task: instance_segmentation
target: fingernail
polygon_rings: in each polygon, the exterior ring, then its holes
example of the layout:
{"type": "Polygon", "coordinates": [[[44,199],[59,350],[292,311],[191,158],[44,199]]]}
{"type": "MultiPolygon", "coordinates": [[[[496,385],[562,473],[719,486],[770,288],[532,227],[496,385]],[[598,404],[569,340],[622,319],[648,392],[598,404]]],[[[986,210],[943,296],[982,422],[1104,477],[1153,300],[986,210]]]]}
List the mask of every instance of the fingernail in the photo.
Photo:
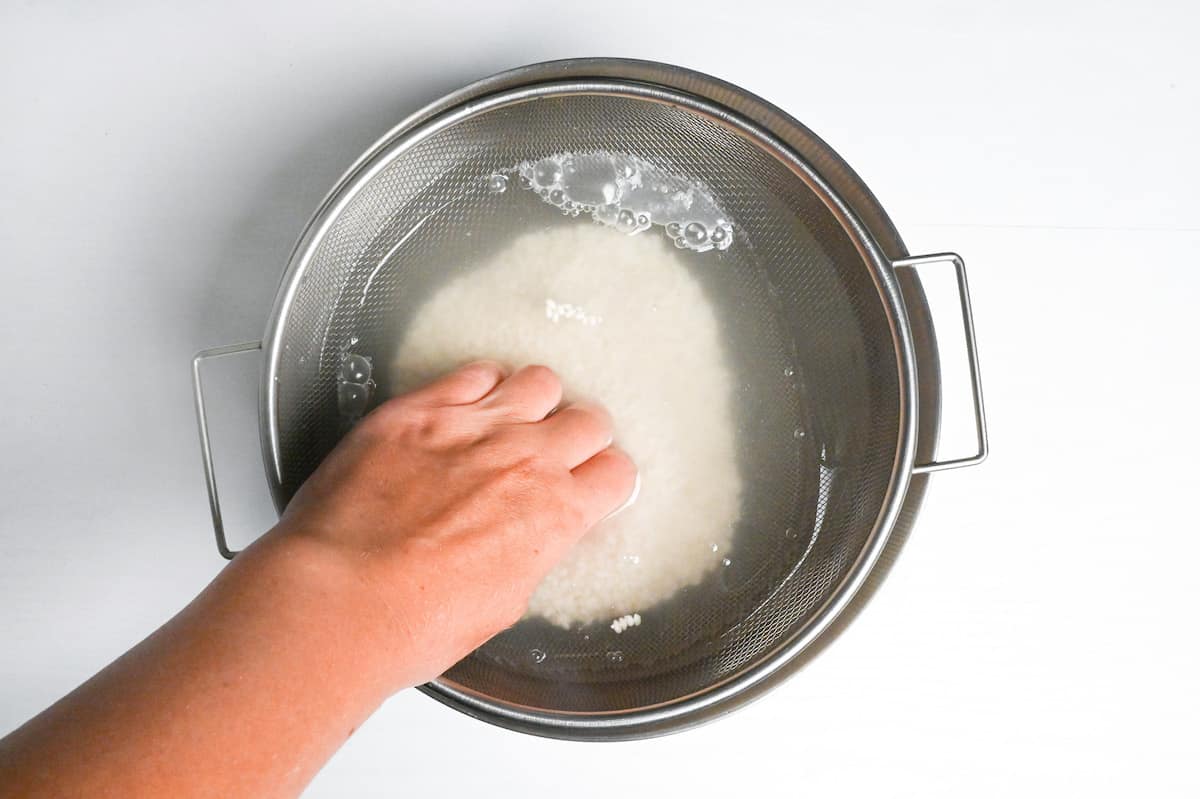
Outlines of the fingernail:
{"type": "Polygon", "coordinates": [[[614,517],[634,504],[638,497],[640,492],[641,483],[640,470],[635,476],[635,484],[629,496],[622,505],[617,508],[604,518],[607,519],[614,517]]]}

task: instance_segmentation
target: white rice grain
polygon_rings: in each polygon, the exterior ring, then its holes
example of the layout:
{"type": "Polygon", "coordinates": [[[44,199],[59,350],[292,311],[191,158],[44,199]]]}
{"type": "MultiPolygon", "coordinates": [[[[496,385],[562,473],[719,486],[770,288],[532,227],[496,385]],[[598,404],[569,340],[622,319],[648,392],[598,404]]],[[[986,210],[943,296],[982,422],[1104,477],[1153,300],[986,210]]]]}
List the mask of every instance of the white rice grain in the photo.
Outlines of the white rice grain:
{"type": "MultiPolygon", "coordinates": [[[[528,611],[563,627],[615,618],[621,630],[642,620],[637,614],[695,583],[719,565],[729,548],[740,505],[741,480],[736,464],[730,371],[724,357],[717,318],[700,285],[678,254],[659,237],[626,235],[586,223],[526,234],[439,290],[414,314],[393,363],[401,392],[475,358],[493,358],[514,367],[534,363],[549,365],[563,379],[566,399],[589,398],[605,404],[615,421],[615,443],[627,451],[639,467],[640,493],[635,503],[596,526],[542,582],[531,599],[528,611]]],[[[704,268],[721,268],[716,258],[697,258],[704,268]]]]}

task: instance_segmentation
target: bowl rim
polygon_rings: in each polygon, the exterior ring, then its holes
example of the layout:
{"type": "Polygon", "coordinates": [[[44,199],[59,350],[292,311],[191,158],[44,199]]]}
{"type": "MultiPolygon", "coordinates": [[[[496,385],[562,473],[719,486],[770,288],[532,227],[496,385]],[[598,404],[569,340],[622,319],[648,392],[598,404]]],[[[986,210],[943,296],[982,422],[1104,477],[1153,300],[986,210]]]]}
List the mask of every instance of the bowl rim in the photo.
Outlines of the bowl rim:
{"type": "MultiPolygon", "coordinates": [[[[866,186],[831,148],[794,119],[738,87],[681,67],[626,59],[574,59],[522,67],[473,83],[432,103],[401,122],[364,153],[338,181],[310,219],[291,254],[279,286],[263,340],[265,355],[260,392],[260,434],[271,497],[280,513],[285,503],[278,421],[277,373],[282,355],[281,342],[291,304],[302,277],[324,235],[348,203],[377,173],[420,141],[463,120],[506,105],[550,96],[607,93],[678,106],[712,119],[770,151],[817,194],[853,240],[873,278],[891,331],[898,376],[898,440],[889,485],[868,541],[833,593],[797,632],[755,663],[700,691],[660,704],[631,710],[587,713],[551,711],[499,701],[443,677],[421,687],[421,691],[475,718],[518,731],[556,738],[616,740],[657,736],[697,725],[745,704],[796,671],[807,659],[800,656],[834,628],[834,622],[850,609],[874,569],[905,509],[911,518],[917,508],[905,508],[911,483],[919,479],[923,494],[925,478],[911,476],[917,452],[918,409],[928,403],[918,395],[917,360],[905,295],[891,262],[907,254],[893,225],[866,186]]],[[[924,303],[917,283],[915,296],[924,303]]]]}

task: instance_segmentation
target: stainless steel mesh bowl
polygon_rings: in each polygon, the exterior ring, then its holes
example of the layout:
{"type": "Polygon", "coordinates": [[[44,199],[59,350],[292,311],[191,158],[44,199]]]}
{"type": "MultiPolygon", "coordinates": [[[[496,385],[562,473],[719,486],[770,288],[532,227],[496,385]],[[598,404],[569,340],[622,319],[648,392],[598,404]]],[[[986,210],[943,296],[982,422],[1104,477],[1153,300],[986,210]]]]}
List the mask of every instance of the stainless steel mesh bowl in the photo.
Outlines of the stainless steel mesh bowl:
{"type": "MultiPolygon", "coordinates": [[[[625,153],[704,185],[719,202],[735,233],[731,247],[702,254],[710,268],[693,269],[716,306],[744,392],[738,409],[739,463],[747,487],[734,544],[735,566],[644,614],[644,623],[619,635],[601,625],[566,630],[531,619],[498,636],[424,690],[476,717],[524,731],[571,738],[628,738],[673,731],[739,705],[795,669],[868,594],[859,591],[886,568],[885,550],[900,546],[923,488],[910,475],[983,460],[986,447],[965,275],[956,255],[907,259],[898,236],[863,184],[829,148],[798,123],[735,87],[677,68],[643,62],[584,60],[530,66],[480,82],[427,108],[392,131],[353,167],[318,210],[291,256],[265,336],[261,421],[268,480],[280,510],[347,428],[337,406],[336,371],[349,343],[384,366],[411,313],[448,277],[441,264],[456,260],[469,264],[482,241],[498,247],[531,225],[587,224],[553,214],[534,194],[497,196],[486,189],[488,176],[519,163],[565,152],[625,153]],[[956,265],[975,390],[980,452],[965,459],[930,463],[938,414],[936,352],[920,283],[911,267],[942,260],[956,265]]],[[[256,343],[207,351],[195,361],[197,400],[218,545],[226,556],[204,420],[198,368],[203,357],[259,348],[256,343]]],[[[382,396],[388,392],[388,370],[376,368],[382,396]]]]}

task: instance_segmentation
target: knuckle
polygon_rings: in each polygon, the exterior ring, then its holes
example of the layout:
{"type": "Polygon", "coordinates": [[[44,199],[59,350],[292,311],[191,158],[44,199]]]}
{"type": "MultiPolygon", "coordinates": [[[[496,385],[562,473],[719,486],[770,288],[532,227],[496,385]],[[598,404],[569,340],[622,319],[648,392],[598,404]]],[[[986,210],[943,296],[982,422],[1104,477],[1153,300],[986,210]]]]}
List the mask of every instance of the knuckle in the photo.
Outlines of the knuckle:
{"type": "Polygon", "coordinates": [[[608,455],[608,468],[617,487],[631,490],[637,479],[639,471],[637,466],[627,454],[619,450],[610,449],[608,455]]]}
{"type": "Polygon", "coordinates": [[[630,456],[622,450],[613,450],[613,453],[617,467],[625,477],[632,481],[638,474],[638,468],[630,456]]]}
{"type": "Polygon", "coordinates": [[[570,474],[541,453],[535,453],[515,460],[501,470],[498,476],[499,492],[505,499],[505,503],[524,519],[530,533],[534,534],[534,528],[545,524],[546,519],[556,516],[560,510],[568,505],[571,492],[570,474]]]}
{"type": "Polygon", "coordinates": [[[390,417],[389,421],[392,437],[411,445],[426,447],[437,447],[452,438],[455,427],[451,415],[446,409],[418,404],[402,402],[389,410],[390,417]]]}
{"type": "Polygon", "coordinates": [[[539,364],[535,364],[527,367],[529,377],[537,381],[538,384],[543,386],[548,390],[557,390],[562,388],[557,374],[547,366],[539,364]]]}
{"type": "Polygon", "coordinates": [[[472,387],[492,381],[503,372],[498,362],[487,360],[481,360],[466,364],[457,370],[456,380],[461,384],[466,384],[472,387]]]}
{"type": "Polygon", "coordinates": [[[398,415],[398,423],[406,434],[415,435],[419,437],[424,437],[435,431],[439,425],[438,414],[435,409],[413,404],[406,407],[398,415]]]}
{"type": "Polygon", "coordinates": [[[490,376],[496,373],[503,374],[505,370],[500,362],[490,359],[481,359],[469,363],[463,366],[461,371],[476,372],[480,372],[490,376]]]}
{"type": "Polygon", "coordinates": [[[509,483],[519,488],[533,489],[543,486],[549,476],[546,462],[540,453],[531,453],[516,460],[504,470],[504,475],[509,483]]]}
{"type": "Polygon", "coordinates": [[[597,431],[604,435],[611,441],[614,426],[613,421],[606,409],[598,407],[591,409],[590,415],[597,431]]]}

